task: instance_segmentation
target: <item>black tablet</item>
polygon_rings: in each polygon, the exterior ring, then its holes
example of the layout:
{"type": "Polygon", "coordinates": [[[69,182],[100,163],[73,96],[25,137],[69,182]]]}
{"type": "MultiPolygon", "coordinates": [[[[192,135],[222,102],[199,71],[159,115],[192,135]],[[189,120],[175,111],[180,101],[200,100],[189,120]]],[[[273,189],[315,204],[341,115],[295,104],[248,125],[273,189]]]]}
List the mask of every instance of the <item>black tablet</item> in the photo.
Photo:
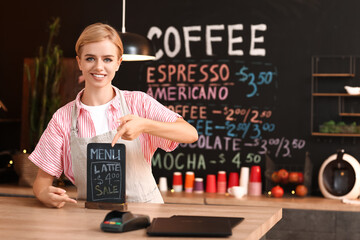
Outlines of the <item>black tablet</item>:
{"type": "MultiPolygon", "coordinates": [[[[180,215],[176,216],[173,216],[169,218],[154,218],[151,224],[147,229],[147,234],[151,236],[176,236],[199,237],[227,237],[232,235],[232,227],[235,222],[226,217],[218,217],[196,216],[185,216],[180,215]]],[[[237,222],[236,224],[241,222],[243,218],[237,218],[237,222]]]]}

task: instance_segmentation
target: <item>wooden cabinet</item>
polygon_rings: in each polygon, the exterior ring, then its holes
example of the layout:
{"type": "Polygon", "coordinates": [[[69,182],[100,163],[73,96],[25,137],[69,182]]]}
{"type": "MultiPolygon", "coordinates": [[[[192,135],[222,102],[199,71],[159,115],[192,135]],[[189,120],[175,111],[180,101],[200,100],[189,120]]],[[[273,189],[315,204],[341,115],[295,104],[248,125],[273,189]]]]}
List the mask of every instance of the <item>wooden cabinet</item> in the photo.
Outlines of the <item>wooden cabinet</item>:
{"type": "Polygon", "coordinates": [[[355,137],[360,137],[360,94],[348,94],[344,87],[347,86],[356,87],[360,87],[360,80],[356,71],[356,66],[357,56],[312,56],[311,88],[311,132],[313,136],[355,137]],[[330,124],[334,124],[333,129],[329,130],[325,124],[330,124]]]}

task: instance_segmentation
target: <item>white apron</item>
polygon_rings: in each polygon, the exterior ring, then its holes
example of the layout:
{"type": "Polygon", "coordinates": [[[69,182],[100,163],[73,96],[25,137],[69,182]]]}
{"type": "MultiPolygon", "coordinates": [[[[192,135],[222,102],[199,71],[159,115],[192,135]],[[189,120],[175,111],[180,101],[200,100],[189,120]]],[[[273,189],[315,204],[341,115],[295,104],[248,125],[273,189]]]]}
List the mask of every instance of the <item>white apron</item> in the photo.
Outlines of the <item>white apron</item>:
{"type": "MultiPolygon", "coordinates": [[[[148,164],[142,152],[141,146],[139,138],[134,139],[136,140],[130,141],[119,139],[117,143],[123,143],[126,147],[126,202],[141,202],[164,203],[162,197],[152,174],[151,164],[148,164]]],[[[75,183],[78,193],[78,199],[86,199],[87,183],[87,143],[111,143],[117,131],[116,129],[100,135],[90,138],[82,138],[78,137],[76,109],[76,104],[73,105],[72,112],[72,122],[70,139],[70,143],[72,163],[72,167],[75,183]]],[[[118,89],[114,88],[117,91],[120,98],[120,103],[123,116],[130,114],[125,100],[122,94],[118,89]]]]}

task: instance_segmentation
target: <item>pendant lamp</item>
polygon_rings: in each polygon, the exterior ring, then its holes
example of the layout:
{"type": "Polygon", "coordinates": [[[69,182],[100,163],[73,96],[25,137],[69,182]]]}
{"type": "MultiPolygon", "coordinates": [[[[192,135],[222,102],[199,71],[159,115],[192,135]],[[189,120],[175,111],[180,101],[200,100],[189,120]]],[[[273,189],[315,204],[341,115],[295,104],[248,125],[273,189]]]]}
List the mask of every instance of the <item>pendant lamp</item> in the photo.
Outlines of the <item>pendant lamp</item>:
{"type": "Polygon", "coordinates": [[[155,58],[155,53],[153,45],[151,41],[147,38],[138,34],[126,32],[125,27],[125,4],[126,0],[123,0],[122,28],[122,32],[119,34],[123,43],[124,52],[122,57],[124,62],[125,61],[141,61],[154,60],[155,58]]]}

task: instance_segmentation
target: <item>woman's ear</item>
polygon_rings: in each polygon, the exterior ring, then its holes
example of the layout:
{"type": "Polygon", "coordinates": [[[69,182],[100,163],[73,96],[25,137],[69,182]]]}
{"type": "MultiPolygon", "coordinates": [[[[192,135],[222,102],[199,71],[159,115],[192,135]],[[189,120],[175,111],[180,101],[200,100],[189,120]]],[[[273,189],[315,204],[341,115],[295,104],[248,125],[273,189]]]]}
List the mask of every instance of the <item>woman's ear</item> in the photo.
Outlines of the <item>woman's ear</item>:
{"type": "Polygon", "coordinates": [[[120,59],[118,61],[118,65],[116,71],[118,71],[122,61],[122,57],[120,57],[120,59]]]}
{"type": "Polygon", "coordinates": [[[77,56],[76,55],[76,59],[78,64],[79,69],[82,71],[80,58],[77,56]]]}

